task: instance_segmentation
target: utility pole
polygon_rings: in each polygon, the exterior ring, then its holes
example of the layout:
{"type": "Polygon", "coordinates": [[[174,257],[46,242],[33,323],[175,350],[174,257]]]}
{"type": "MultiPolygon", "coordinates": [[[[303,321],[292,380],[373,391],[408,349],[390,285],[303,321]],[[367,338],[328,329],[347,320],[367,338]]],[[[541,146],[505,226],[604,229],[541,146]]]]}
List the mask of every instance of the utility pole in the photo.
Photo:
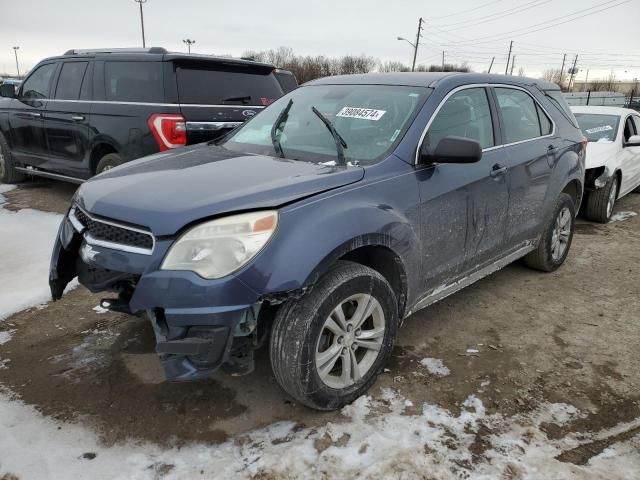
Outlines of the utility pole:
{"type": "Polygon", "coordinates": [[[566,57],[566,53],[563,54],[563,59],[559,77],[559,83],[561,88],[562,88],[563,80],[564,69],[566,57]]]}
{"type": "Polygon", "coordinates": [[[184,39],[183,42],[184,43],[187,45],[188,49],[188,53],[192,52],[191,51],[191,45],[195,44],[196,42],[195,40],[189,39],[184,39]]]}
{"type": "Polygon", "coordinates": [[[586,74],[583,89],[585,92],[587,89],[588,79],[589,73],[589,69],[587,69],[586,72],[586,74]]]}
{"type": "Polygon", "coordinates": [[[445,52],[443,49],[442,54],[442,70],[444,73],[445,69],[445,52]]]}
{"type": "Polygon", "coordinates": [[[513,75],[514,66],[516,57],[515,53],[512,58],[511,64],[510,75],[513,75]]]}
{"type": "Polygon", "coordinates": [[[491,73],[491,70],[494,63],[495,57],[496,56],[492,57],[492,59],[490,63],[489,68],[487,73],[491,73]]]}
{"type": "Polygon", "coordinates": [[[512,49],[513,45],[513,41],[510,41],[510,45],[509,50],[507,61],[505,69],[505,75],[509,74],[508,73],[509,64],[510,62],[512,49]]]}
{"type": "Polygon", "coordinates": [[[139,4],[140,12],[140,17],[142,36],[142,44],[143,48],[146,48],[145,36],[144,25],[143,13],[143,9],[142,5],[148,0],[134,0],[135,2],[139,4]]]}
{"type": "Polygon", "coordinates": [[[20,79],[20,75],[19,64],[18,59],[17,52],[20,47],[18,46],[14,46],[11,48],[13,48],[15,56],[17,73],[18,79],[20,79]]]}
{"type": "Polygon", "coordinates": [[[568,86],[568,90],[571,91],[572,87],[572,83],[574,76],[576,72],[576,67],[578,58],[578,54],[575,55],[573,66],[571,70],[571,73],[568,86]]]}
{"type": "Polygon", "coordinates": [[[414,46],[414,53],[412,65],[412,73],[415,69],[415,66],[418,48],[418,46],[420,41],[423,21],[423,17],[419,17],[419,22],[418,29],[414,46]]]}

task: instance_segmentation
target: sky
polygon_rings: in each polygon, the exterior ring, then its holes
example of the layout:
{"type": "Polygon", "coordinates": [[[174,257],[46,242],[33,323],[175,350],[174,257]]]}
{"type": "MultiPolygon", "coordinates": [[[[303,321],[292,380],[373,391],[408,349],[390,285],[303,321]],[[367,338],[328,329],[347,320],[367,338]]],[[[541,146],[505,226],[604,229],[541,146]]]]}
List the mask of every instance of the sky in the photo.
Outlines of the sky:
{"type": "MultiPolygon", "coordinates": [[[[546,69],[562,67],[563,54],[567,53],[565,71],[578,55],[576,80],[591,79],[608,77],[613,70],[616,80],[632,80],[640,75],[640,0],[465,0],[451,1],[399,0],[382,2],[377,0],[326,0],[322,1],[278,0],[147,0],[143,7],[147,46],[161,46],[173,51],[187,50],[182,40],[188,38],[196,40],[191,50],[196,53],[241,55],[248,50],[262,50],[286,46],[301,54],[336,56],[348,54],[366,54],[384,61],[412,62],[413,48],[405,41],[397,40],[398,35],[415,42],[418,20],[421,16],[425,22],[417,56],[417,64],[441,63],[443,49],[446,63],[468,62],[475,71],[486,71],[495,55],[492,72],[504,73],[510,40],[513,40],[514,74],[522,67],[528,76],[538,76],[546,69]]],[[[16,68],[13,46],[19,46],[18,57],[22,74],[44,57],[58,55],[71,48],[141,47],[139,5],[133,0],[0,0],[0,72],[15,74],[16,68]]]]}

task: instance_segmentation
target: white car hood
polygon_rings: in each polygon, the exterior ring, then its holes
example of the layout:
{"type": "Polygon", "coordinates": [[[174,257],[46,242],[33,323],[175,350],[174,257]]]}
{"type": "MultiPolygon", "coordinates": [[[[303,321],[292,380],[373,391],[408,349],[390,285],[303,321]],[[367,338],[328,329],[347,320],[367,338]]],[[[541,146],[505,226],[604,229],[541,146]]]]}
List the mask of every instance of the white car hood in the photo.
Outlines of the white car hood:
{"type": "Polygon", "coordinates": [[[596,168],[601,166],[605,166],[610,162],[614,160],[619,149],[616,142],[589,142],[587,146],[586,157],[586,169],[596,168]]]}

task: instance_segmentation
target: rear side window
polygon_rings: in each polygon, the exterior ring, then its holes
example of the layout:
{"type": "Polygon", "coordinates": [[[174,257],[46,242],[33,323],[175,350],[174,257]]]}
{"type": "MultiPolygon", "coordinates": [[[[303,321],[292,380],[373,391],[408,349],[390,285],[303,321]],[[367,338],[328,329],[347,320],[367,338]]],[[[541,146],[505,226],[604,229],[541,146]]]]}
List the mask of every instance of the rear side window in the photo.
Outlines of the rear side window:
{"type": "Polygon", "coordinates": [[[504,123],[504,143],[513,143],[535,138],[541,136],[541,127],[538,115],[537,106],[533,98],[524,91],[510,88],[494,88],[504,123]]]}
{"type": "Polygon", "coordinates": [[[536,104],[538,118],[540,125],[541,135],[547,135],[551,134],[553,130],[553,126],[551,121],[540,105],[536,104]]]}
{"type": "Polygon", "coordinates": [[[550,100],[573,126],[580,128],[578,123],[570,108],[560,90],[545,90],[544,93],[546,97],[550,100]]]}
{"type": "Polygon", "coordinates": [[[62,67],[58,82],[54,98],[59,99],[76,100],[79,98],[80,90],[86,70],[88,62],[65,62],[62,67]]]}
{"type": "Polygon", "coordinates": [[[292,73],[288,71],[276,70],[275,75],[282,88],[285,94],[295,89],[298,88],[297,78],[292,73]]]}
{"type": "Polygon", "coordinates": [[[104,63],[106,99],[112,101],[147,102],[152,102],[159,103],[164,101],[164,92],[162,68],[162,62],[122,62],[110,61],[104,63]]]}
{"type": "Polygon", "coordinates": [[[455,136],[467,138],[478,141],[483,149],[495,146],[492,119],[488,99],[484,88],[469,88],[457,92],[447,99],[436,115],[425,136],[425,140],[431,149],[435,149],[439,141],[446,136],[455,136]]]}
{"type": "Polygon", "coordinates": [[[36,70],[24,83],[22,89],[22,97],[28,99],[41,99],[48,98],[49,90],[49,86],[51,82],[51,79],[56,67],[55,63],[43,65],[36,69],[36,70]]]}
{"type": "Polygon", "coordinates": [[[209,69],[187,66],[179,66],[176,70],[180,103],[187,104],[226,105],[239,105],[266,106],[283,95],[282,88],[272,73],[253,72],[243,68],[221,68],[209,69]]]}

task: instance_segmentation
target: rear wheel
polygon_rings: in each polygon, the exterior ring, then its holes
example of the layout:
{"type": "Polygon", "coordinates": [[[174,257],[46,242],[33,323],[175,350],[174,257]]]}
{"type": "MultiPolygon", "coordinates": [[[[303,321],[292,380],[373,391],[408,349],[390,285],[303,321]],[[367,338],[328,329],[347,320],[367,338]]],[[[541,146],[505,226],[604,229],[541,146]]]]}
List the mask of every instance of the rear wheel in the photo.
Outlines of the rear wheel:
{"type": "Polygon", "coordinates": [[[123,162],[120,156],[116,153],[111,153],[102,157],[98,163],[96,170],[96,174],[102,173],[122,164],[123,162]]]}
{"type": "Polygon", "coordinates": [[[25,179],[25,175],[15,169],[11,152],[8,145],[2,135],[0,135],[0,182],[9,184],[14,183],[19,183],[25,179]]]}
{"type": "Polygon", "coordinates": [[[605,223],[610,220],[618,193],[618,186],[617,175],[613,175],[603,188],[590,192],[587,199],[587,204],[585,213],[588,219],[596,222],[605,223]]]}
{"type": "Polygon", "coordinates": [[[551,217],[549,219],[536,249],[527,255],[524,260],[529,267],[546,272],[550,272],[555,270],[563,264],[568,254],[571,244],[575,228],[575,205],[573,199],[568,194],[562,193],[559,197],[557,201],[551,217]]]}
{"type": "Polygon", "coordinates": [[[309,293],[299,300],[291,300],[280,307],[273,326],[270,345],[271,362],[275,377],[283,389],[302,404],[321,410],[337,409],[351,402],[367,391],[374,382],[390,356],[397,329],[397,304],[395,295],[388,282],[377,271],[362,265],[350,262],[340,262],[337,266],[324,275],[309,293]]]}

